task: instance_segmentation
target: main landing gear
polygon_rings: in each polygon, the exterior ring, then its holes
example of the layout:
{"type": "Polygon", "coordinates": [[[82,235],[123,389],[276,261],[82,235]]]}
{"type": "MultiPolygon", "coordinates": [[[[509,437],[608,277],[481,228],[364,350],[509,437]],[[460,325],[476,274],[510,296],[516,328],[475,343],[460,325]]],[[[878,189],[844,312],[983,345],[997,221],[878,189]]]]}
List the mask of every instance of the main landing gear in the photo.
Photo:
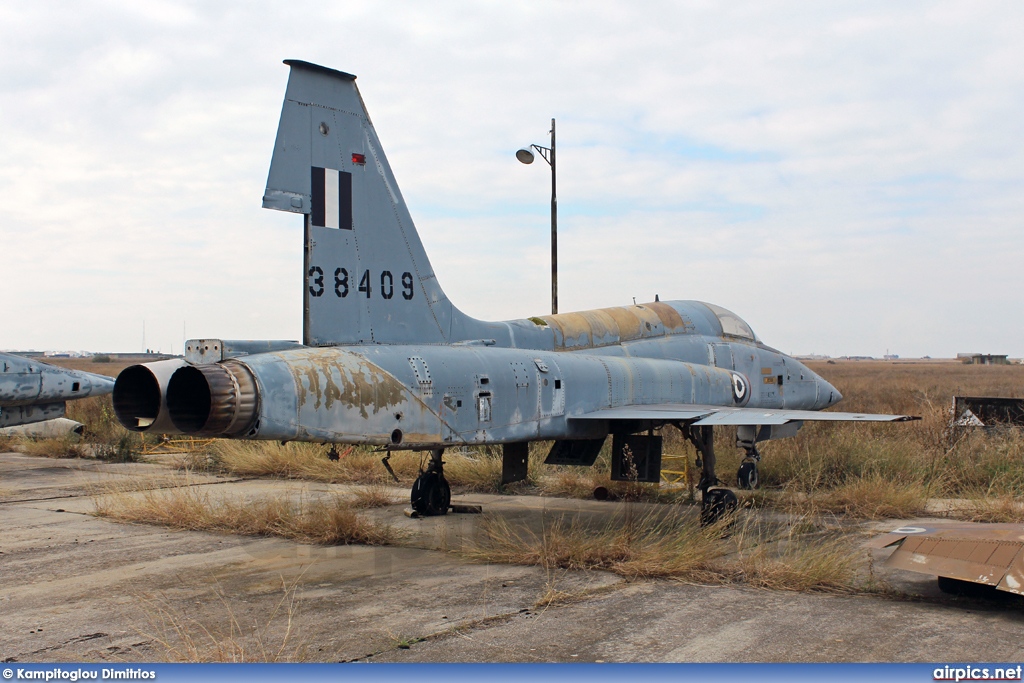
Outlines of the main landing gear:
{"type": "Polygon", "coordinates": [[[427,467],[414,482],[411,492],[411,504],[414,511],[423,516],[446,515],[451,505],[451,492],[449,484],[443,474],[443,462],[442,457],[444,449],[436,449],[431,452],[431,460],[427,467]]]}
{"type": "Polygon", "coordinates": [[[738,499],[730,489],[717,487],[722,483],[717,477],[715,471],[715,461],[713,427],[709,426],[691,427],[683,428],[684,435],[694,445],[698,452],[697,465],[702,472],[698,486],[702,495],[700,522],[703,527],[714,524],[724,516],[736,510],[738,506],[738,499]]]}

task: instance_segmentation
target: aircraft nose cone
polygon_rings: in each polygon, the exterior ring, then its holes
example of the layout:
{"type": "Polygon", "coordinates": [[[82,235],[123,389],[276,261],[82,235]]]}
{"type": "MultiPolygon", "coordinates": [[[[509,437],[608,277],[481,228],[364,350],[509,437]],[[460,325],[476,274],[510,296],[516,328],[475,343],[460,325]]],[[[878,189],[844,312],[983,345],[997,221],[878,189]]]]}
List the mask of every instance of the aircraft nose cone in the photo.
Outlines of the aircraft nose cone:
{"type": "Polygon", "coordinates": [[[91,386],[91,395],[102,395],[112,393],[115,383],[115,379],[107,376],[90,373],[89,378],[89,382],[91,386]]]}
{"type": "Polygon", "coordinates": [[[820,409],[829,407],[837,403],[843,398],[841,393],[831,383],[819,377],[817,379],[818,388],[817,393],[816,409],[820,409]]]}
{"type": "Polygon", "coordinates": [[[826,391],[827,394],[825,406],[828,407],[838,403],[843,397],[840,391],[828,382],[823,380],[822,380],[824,391],[819,395],[824,396],[826,391]]]}

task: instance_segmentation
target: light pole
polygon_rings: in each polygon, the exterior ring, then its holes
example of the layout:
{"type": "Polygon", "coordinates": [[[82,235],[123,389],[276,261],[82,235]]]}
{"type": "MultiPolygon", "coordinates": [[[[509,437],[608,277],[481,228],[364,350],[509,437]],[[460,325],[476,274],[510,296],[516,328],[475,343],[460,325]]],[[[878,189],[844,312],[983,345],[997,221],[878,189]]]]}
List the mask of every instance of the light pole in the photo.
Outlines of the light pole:
{"type": "MultiPolygon", "coordinates": [[[[529,146],[538,152],[551,168],[551,290],[552,314],[557,314],[558,310],[557,283],[557,209],[556,176],[555,135],[555,119],[551,118],[550,147],[545,147],[534,144],[529,146]]],[[[516,152],[516,157],[521,163],[531,164],[535,157],[529,148],[522,148],[516,152]]]]}

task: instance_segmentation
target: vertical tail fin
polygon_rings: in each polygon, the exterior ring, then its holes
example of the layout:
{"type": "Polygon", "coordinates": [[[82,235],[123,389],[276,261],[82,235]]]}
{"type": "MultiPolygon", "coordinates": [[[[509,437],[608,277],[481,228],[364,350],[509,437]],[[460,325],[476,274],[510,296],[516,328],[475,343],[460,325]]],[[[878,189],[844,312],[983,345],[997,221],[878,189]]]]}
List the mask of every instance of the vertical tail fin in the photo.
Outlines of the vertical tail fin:
{"type": "Polygon", "coordinates": [[[451,305],[438,283],[361,98],[352,75],[297,60],[285,60],[291,68],[263,203],[264,208],[305,214],[304,344],[317,346],[359,343],[441,343],[450,341],[453,319],[466,317],[451,305]]]}

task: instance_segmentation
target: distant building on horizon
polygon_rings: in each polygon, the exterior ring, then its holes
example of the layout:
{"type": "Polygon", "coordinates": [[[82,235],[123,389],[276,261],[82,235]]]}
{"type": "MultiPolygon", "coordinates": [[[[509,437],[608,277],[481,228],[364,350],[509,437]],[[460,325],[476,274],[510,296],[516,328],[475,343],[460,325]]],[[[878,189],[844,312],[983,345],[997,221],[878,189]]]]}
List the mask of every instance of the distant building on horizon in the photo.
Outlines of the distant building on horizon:
{"type": "Polygon", "coordinates": [[[957,353],[957,359],[965,364],[994,365],[1009,365],[1008,354],[992,354],[970,353],[957,353]]]}

